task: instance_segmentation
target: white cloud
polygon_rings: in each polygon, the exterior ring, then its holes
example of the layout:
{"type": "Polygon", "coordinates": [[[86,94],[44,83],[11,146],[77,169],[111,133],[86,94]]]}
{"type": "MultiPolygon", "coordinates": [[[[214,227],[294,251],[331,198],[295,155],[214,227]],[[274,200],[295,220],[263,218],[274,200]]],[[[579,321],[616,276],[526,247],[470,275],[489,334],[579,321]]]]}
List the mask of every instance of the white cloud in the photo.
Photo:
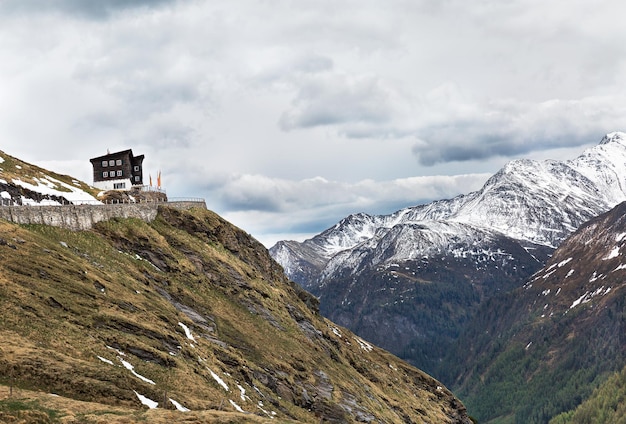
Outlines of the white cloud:
{"type": "Polygon", "coordinates": [[[172,2],[174,0],[101,0],[93,2],[87,2],[79,0],[4,0],[0,5],[0,11],[7,13],[13,13],[19,15],[23,14],[54,13],[65,13],[83,18],[96,19],[102,19],[107,18],[112,14],[121,11],[136,9],[145,9],[148,7],[154,7],[166,3],[172,2]]]}
{"type": "Polygon", "coordinates": [[[374,76],[360,75],[345,75],[333,73],[314,78],[309,78],[298,84],[298,91],[291,108],[283,113],[280,120],[281,127],[286,130],[291,130],[295,128],[306,128],[320,126],[350,124],[364,124],[375,127],[388,124],[393,115],[394,99],[398,97],[379,79],[374,76]]]}
{"type": "Polygon", "coordinates": [[[275,179],[257,175],[246,175],[232,176],[213,187],[213,202],[219,201],[218,208],[223,209],[225,217],[241,227],[252,233],[269,247],[277,238],[276,234],[302,239],[331,226],[336,222],[336,217],[342,217],[355,212],[365,212],[373,214],[390,213],[404,207],[422,203],[427,200],[449,198],[465,192],[476,190],[482,186],[491,174],[474,174],[468,175],[415,177],[383,181],[365,180],[352,183],[332,181],[319,177],[299,181],[275,179]]]}
{"type": "Polygon", "coordinates": [[[626,96],[611,96],[586,98],[579,100],[551,100],[539,103],[517,102],[510,99],[502,99],[487,105],[467,104],[458,101],[442,115],[447,117],[448,121],[428,123],[419,131],[420,142],[415,144],[413,151],[421,163],[425,165],[456,161],[482,160],[495,156],[502,157],[513,157],[530,154],[532,152],[567,147],[581,146],[589,143],[619,122],[626,111],[626,96]]]}

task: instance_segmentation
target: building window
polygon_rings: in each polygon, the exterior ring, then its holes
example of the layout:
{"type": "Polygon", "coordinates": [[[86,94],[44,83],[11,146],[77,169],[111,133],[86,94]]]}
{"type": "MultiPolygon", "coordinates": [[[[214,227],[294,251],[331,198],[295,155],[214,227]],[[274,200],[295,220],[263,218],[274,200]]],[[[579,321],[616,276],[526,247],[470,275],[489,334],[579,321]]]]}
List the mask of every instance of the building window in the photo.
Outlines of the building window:
{"type": "Polygon", "coordinates": [[[122,165],[122,161],[123,160],[120,159],[116,160],[116,164],[117,166],[121,166],[122,165]]]}
{"type": "Polygon", "coordinates": [[[137,165],[134,166],[134,171],[137,172],[141,171],[140,170],[140,167],[137,165]]]}
{"type": "Polygon", "coordinates": [[[140,181],[140,177],[139,176],[135,176],[134,178],[135,182],[139,182],[140,181]]]}
{"type": "Polygon", "coordinates": [[[115,166],[115,160],[109,160],[109,166],[115,166]]]}
{"type": "Polygon", "coordinates": [[[122,176],[122,170],[117,170],[117,175],[118,177],[122,176]]]}
{"type": "Polygon", "coordinates": [[[103,178],[107,178],[108,176],[108,171],[104,171],[102,174],[103,178]]]}
{"type": "Polygon", "coordinates": [[[103,161],[102,162],[102,167],[107,167],[108,163],[109,162],[105,160],[103,161]]]}
{"type": "Polygon", "coordinates": [[[121,182],[123,183],[114,183],[114,189],[125,189],[125,183],[121,182]]]}

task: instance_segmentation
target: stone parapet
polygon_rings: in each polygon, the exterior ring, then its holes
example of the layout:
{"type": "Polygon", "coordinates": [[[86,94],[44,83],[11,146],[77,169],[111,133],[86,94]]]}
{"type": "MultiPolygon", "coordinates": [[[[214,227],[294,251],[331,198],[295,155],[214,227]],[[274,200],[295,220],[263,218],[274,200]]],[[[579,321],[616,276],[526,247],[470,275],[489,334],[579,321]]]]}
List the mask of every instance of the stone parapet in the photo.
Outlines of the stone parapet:
{"type": "Polygon", "coordinates": [[[200,208],[207,209],[206,203],[204,199],[183,199],[179,200],[172,200],[168,201],[165,205],[169,207],[173,207],[178,209],[182,209],[186,210],[194,208],[200,208]]]}
{"type": "Polygon", "coordinates": [[[159,206],[167,206],[182,209],[189,209],[195,207],[206,208],[206,202],[197,200],[160,203],[123,203],[92,205],[94,204],[51,206],[53,205],[39,206],[0,206],[0,218],[18,224],[40,224],[66,228],[77,231],[90,229],[95,223],[116,218],[137,218],[149,223],[156,218],[159,206]]]}

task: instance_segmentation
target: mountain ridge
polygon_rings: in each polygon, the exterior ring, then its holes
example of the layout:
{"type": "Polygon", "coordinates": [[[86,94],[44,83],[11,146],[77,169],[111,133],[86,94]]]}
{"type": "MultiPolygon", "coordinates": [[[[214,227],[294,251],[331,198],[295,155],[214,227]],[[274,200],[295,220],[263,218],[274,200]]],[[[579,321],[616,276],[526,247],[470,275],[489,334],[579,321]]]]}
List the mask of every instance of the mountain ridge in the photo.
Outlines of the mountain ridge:
{"type": "MultiPolygon", "coordinates": [[[[272,256],[283,266],[290,278],[320,298],[322,312],[334,320],[430,372],[435,372],[440,359],[410,354],[412,339],[418,338],[421,343],[431,343],[410,323],[396,330],[396,339],[406,334],[406,342],[395,345],[386,344],[391,338],[387,329],[378,333],[373,327],[363,333],[359,326],[366,317],[357,311],[372,310],[371,320],[402,320],[404,311],[390,309],[386,314],[375,312],[376,301],[367,294],[377,292],[387,278],[400,279],[406,290],[423,291],[418,281],[445,285],[445,277],[469,288],[449,287],[451,291],[440,296],[458,299],[459,292],[469,293],[478,300],[471,309],[498,291],[505,291],[523,284],[525,279],[541,268],[553,250],[580,225],[626,199],[626,133],[614,132],[606,135],[599,144],[585,151],[577,158],[567,161],[523,159],[512,161],[491,177],[480,190],[468,194],[403,209],[388,215],[355,214],[342,219],[338,224],[303,242],[279,242],[270,249],[272,256]],[[408,271],[402,275],[392,273],[390,266],[395,264],[408,271]],[[491,276],[479,269],[491,263],[491,276]],[[444,274],[437,275],[436,264],[442,265],[444,274]],[[387,276],[381,276],[381,269],[388,269],[387,276]],[[431,262],[426,272],[423,261],[431,262]]],[[[426,329],[435,335],[450,325],[457,335],[464,323],[452,320],[426,329]]],[[[389,299],[393,302],[410,302],[415,308],[439,313],[413,294],[411,299],[389,299]]]]}
{"type": "MultiPolygon", "coordinates": [[[[520,159],[511,161],[489,179],[480,190],[445,200],[438,200],[422,205],[405,208],[387,215],[371,215],[364,213],[351,214],[332,227],[304,242],[288,241],[292,244],[314,244],[321,247],[328,258],[339,251],[349,249],[364,241],[373,237],[379,228],[390,228],[397,224],[404,222],[447,219],[476,225],[478,223],[490,229],[507,229],[512,227],[516,230],[522,226],[496,225],[492,222],[484,223],[485,214],[479,213],[478,206],[485,203],[484,197],[499,188],[498,183],[505,186],[501,189],[511,194],[523,187],[527,187],[529,179],[534,183],[541,177],[550,177],[545,183],[551,186],[553,193],[564,187],[569,191],[574,187],[579,192],[570,194],[576,194],[584,200],[606,201],[611,198],[613,206],[626,199],[626,176],[617,169],[626,157],[626,133],[614,132],[604,136],[597,146],[588,149],[575,159],[562,162],[554,160],[535,161],[528,159],[520,159]],[[580,182],[580,189],[571,184],[561,184],[558,180],[563,177],[580,182]],[[503,177],[514,176],[513,180],[503,177]],[[602,196],[597,199],[597,192],[602,196]],[[611,147],[620,146],[617,150],[611,147]],[[596,198],[592,195],[596,191],[596,198]]],[[[542,242],[552,247],[548,242],[551,238],[534,234],[526,239],[534,243],[542,242]]],[[[522,239],[517,232],[509,233],[502,231],[506,235],[522,239]]],[[[276,250],[283,241],[275,244],[269,251],[276,250]]],[[[576,227],[572,225],[565,233],[570,234],[576,227]]],[[[514,210],[510,205],[506,212],[514,210]]],[[[517,215],[533,215],[523,213],[517,215]]],[[[559,240],[564,238],[561,233],[559,240]]]]}

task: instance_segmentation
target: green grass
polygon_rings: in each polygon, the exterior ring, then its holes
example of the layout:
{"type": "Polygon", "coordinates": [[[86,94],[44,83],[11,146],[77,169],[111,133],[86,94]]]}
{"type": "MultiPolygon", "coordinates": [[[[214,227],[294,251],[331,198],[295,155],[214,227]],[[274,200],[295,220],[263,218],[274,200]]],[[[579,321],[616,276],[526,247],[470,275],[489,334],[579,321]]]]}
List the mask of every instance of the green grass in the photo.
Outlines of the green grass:
{"type": "Polygon", "coordinates": [[[57,423],[64,415],[59,411],[44,407],[36,400],[6,399],[0,401],[0,413],[4,413],[9,416],[13,416],[19,418],[26,418],[29,422],[44,422],[57,423]],[[45,418],[41,421],[42,416],[47,417],[47,421],[45,418]],[[29,421],[28,419],[32,419],[34,421],[29,421]]]}

